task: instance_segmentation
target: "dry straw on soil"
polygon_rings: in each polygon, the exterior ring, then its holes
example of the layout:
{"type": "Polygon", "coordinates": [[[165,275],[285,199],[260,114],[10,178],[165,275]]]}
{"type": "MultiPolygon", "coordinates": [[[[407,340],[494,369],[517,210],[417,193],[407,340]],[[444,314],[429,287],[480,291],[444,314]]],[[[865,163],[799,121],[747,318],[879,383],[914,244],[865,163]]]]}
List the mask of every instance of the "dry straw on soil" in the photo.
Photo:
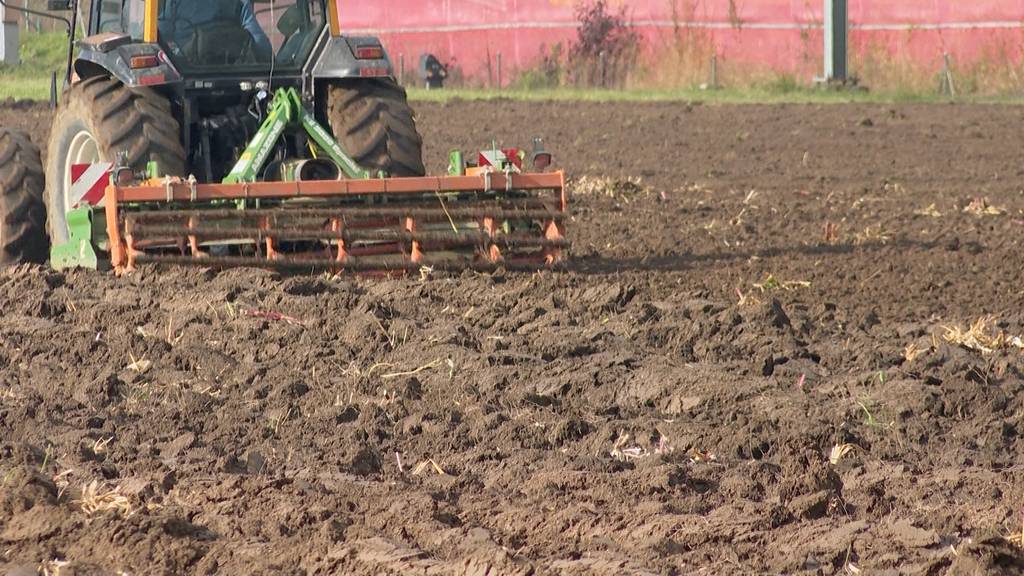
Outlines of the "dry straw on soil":
{"type": "Polygon", "coordinates": [[[640,178],[634,177],[627,179],[616,179],[605,176],[594,176],[584,175],[571,184],[572,194],[580,196],[590,196],[621,197],[651,192],[649,188],[645,186],[640,178]]]}
{"type": "Polygon", "coordinates": [[[80,497],[74,501],[87,516],[109,513],[128,516],[132,513],[132,506],[129,498],[122,494],[120,486],[109,488],[95,480],[83,486],[80,497]]]}
{"type": "Polygon", "coordinates": [[[1007,209],[991,205],[988,199],[979,197],[972,200],[968,205],[963,208],[963,212],[974,215],[979,217],[984,216],[997,216],[1006,214],[1006,210],[1007,209]]]}
{"type": "Polygon", "coordinates": [[[999,350],[1011,348],[1024,349],[1024,340],[1019,336],[1007,336],[1003,330],[995,328],[997,323],[995,316],[983,316],[966,328],[959,325],[943,326],[944,333],[943,337],[946,341],[987,355],[999,350]]]}

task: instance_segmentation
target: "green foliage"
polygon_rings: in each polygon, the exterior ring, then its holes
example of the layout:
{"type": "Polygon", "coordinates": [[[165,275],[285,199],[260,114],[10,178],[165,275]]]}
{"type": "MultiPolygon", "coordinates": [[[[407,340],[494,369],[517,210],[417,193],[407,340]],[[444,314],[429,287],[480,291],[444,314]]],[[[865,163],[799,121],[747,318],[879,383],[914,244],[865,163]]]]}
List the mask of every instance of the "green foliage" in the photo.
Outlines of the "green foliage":
{"type": "Polygon", "coordinates": [[[553,81],[541,68],[532,68],[520,72],[516,77],[512,85],[512,90],[523,91],[530,91],[556,88],[558,84],[557,80],[553,81]]]}
{"type": "Polygon", "coordinates": [[[522,90],[527,91],[558,88],[563,82],[563,72],[562,55],[563,49],[561,43],[557,43],[549,50],[546,45],[542,46],[540,62],[536,67],[520,72],[513,83],[512,88],[516,90],[522,90]]]}
{"type": "Polygon", "coordinates": [[[8,98],[34,100],[44,100],[49,98],[51,73],[57,72],[59,79],[63,74],[66,66],[67,50],[67,37],[64,32],[22,33],[19,49],[20,65],[0,65],[0,99],[8,98]]]}
{"type": "Polygon", "coordinates": [[[0,74],[4,77],[28,78],[48,76],[53,71],[62,72],[66,65],[67,51],[67,36],[64,32],[23,33],[19,47],[20,65],[0,65],[0,74]]]}
{"type": "Polygon", "coordinates": [[[781,74],[760,86],[765,92],[780,94],[792,94],[800,91],[804,88],[796,78],[796,77],[790,74],[781,74]]]}
{"type": "Polygon", "coordinates": [[[8,76],[0,71],[0,100],[11,98],[17,100],[40,100],[44,101],[49,99],[50,87],[50,78],[21,78],[14,76],[8,76]]]}

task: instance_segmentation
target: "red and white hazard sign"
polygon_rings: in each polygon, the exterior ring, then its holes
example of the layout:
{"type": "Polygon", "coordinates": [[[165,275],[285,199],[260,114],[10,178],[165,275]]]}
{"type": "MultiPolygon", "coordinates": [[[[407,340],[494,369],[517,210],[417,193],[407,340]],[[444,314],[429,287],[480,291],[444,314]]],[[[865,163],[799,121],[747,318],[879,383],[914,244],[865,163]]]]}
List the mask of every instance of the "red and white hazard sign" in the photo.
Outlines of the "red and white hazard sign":
{"type": "Polygon", "coordinates": [[[517,148],[509,148],[498,150],[487,150],[480,152],[478,160],[478,166],[491,166],[495,168],[499,168],[505,163],[510,163],[514,172],[520,172],[522,168],[522,162],[517,148]]]}
{"type": "Polygon", "coordinates": [[[72,184],[69,196],[73,208],[89,205],[94,206],[103,206],[104,192],[109,183],[112,163],[102,163],[88,164],[72,164],[71,169],[71,176],[72,184]]]}

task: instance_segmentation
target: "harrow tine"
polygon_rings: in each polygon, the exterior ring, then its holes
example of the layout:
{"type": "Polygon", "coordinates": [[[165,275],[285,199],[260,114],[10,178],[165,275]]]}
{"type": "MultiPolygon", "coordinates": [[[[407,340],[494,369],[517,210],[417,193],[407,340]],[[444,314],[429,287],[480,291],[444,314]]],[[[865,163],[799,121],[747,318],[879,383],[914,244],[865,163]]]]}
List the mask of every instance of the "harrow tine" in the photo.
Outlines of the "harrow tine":
{"type": "Polygon", "coordinates": [[[347,242],[345,238],[345,228],[343,220],[337,218],[331,219],[331,231],[338,235],[337,238],[337,251],[335,259],[337,263],[343,263],[347,261],[349,257],[347,250],[347,242]]]}

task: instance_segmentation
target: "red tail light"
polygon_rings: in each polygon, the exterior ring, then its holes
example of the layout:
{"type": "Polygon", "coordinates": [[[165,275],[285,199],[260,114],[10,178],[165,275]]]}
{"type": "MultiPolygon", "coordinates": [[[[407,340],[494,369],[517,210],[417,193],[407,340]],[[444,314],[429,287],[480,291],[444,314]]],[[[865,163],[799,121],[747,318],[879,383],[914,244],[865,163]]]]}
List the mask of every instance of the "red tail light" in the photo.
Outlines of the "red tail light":
{"type": "Polygon", "coordinates": [[[355,48],[355,54],[356,58],[365,60],[372,59],[384,59],[384,49],[380,46],[360,46],[355,48]]]}

